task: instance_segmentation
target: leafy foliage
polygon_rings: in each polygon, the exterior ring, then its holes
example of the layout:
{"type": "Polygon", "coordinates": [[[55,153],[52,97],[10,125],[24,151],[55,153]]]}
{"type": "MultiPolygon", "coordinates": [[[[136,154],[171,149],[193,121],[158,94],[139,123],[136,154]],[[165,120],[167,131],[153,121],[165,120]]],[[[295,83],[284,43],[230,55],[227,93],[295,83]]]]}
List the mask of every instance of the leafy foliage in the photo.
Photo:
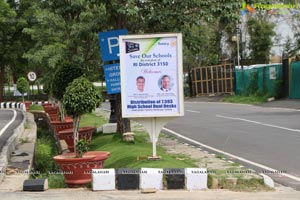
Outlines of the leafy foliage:
{"type": "MultiPolygon", "coordinates": [[[[72,65],[79,65],[87,71],[94,66],[99,66],[100,64],[99,51],[97,33],[103,25],[103,20],[105,12],[103,4],[99,1],[84,1],[80,0],[66,1],[45,1],[37,3],[32,7],[35,11],[34,18],[36,19],[37,23],[32,26],[25,29],[24,32],[31,36],[35,40],[35,44],[24,56],[32,63],[45,66],[50,70],[57,67],[61,63],[66,61],[72,65]]],[[[93,73],[99,74],[98,70],[93,73]]]]}
{"type": "Polygon", "coordinates": [[[87,142],[86,138],[82,138],[84,139],[80,139],[76,145],[77,152],[79,157],[82,157],[84,153],[88,151],[89,149],[88,144],[88,140],[87,142]]]}
{"type": "Polygon", "coordinates": [[[250,19],[249,19],[247,24],[248,26],[249,31],[250,39],[249,47],[251,51],[250,55],[252,59],[255,59],[257,63],[268,63],[270,50],[273,44],[272,37],[275,36],[274,28],[276,26],[263,18],[260,19],[252,18],[250,19]]]}
{"type": "Polygon", "coordinates": [[[66,64],[62,66],[55,72],[52,82],[52,88],[51,86],[52,93],[54,97],[61,101],[63,100],[63,96],[65,92],[68,85],[75,79],[83,75],[83,70],[80,66],[76,65],[66,64]]]}
{"type": "Polygon", "coordinates": [[[64,104],[67,114],[73,116],[74,118],[82,115],[86,113],[92,112],[95,108],[101,105],[101,95],[94,85],[87,79],[83,77],[82,77],[75,79],[66,89],[66,91],[63,97],[63,100],[64,104]]]}
{"type": "Polygon", "coordinates": [[[273,94],[276,99],[278,99],[282,97],[283,89],[283,80],[281,79],[276,79],[275,81],[274,90],[274,94],[273,94]]]}
{"type": "Polygon", "coordinates": [[[83,154],[77,151],[80,150],[84,149],[84,145],[82,142],[78,149],[77,150],[78,138],[79,138],[78,134],[78,130],[80,122],[80,117],[84,114],[92,112],[96,107],[100,105],[102,101],[101,99],[101,95],[94,85],[87,79],[83,77],[81,77],[76,79],[66,88],[66,92],[63,97],[63,100],[65,108],[67,114],[73,117],[74,121],[74,142],[75,146],[74,151],[75,151],[77,155],[83,154]]]}
{"type": "Polygon", "coordinates": [[[255,71],[251,73],[250,77],[250,81],[249,85],[247,89],[247,93],[249,93],[246,95],[255,95],[258,91],[258,73],[255,69],[255,71]]]}
{"type": "Polygon", "coordinates": [[[0,102],[2,102],[3,97],[3,93],[5,69],[5,65],[10,63],[11,59],[10,42],[11,44],[13,34],[15,30],[15,27],[11,26],[11,20],[12,18],[13,20],[16,15],[16,14],[9,6],[4,0],[0,0],[0,48],[0,98],[0,102]]]}
{"type": "Polygon", "coordinates": [[[52,136],[50,131],[45,129],[40,129],[39,127],[38,132],[37,145],[35,151],[35,169],[41,172],[41,173],[45,173],[47,174],[52,171],[55,171],[57,168],[52,158],[59,153],[56,145],[55,140],[52,136]]]}
{"type": "MultiPolygon", "coordinates": [[[[17,80],[17,89],[22,95],[23,96],[25,95],[23,94],[29,90],[29,84],[27,80],[25,79],[27,78],[21,77],[17,80]]],[[[24,97],[23,100],[24,102],[24,97]]]]}

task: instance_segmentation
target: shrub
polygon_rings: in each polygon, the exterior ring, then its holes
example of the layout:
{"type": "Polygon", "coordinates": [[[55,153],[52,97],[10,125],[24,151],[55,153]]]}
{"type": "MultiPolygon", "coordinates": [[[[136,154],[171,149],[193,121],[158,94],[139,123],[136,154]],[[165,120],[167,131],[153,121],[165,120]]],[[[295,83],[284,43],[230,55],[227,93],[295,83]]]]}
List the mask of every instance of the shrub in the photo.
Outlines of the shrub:
{"type": "Polygon", "coordinates": [[[49,144],[39,143],[37,149],[35,153],[36,158],[35,162],[36,166],[36,169],[42,173],[47,173],[52,170],[53,167],[51,163],[52,158],[51,151],[51,147],[49,144]]]}
{"type": "Polygon", "coordinates": [[[278,78],[275,82],[274,91],[274,96],[277,100],[278,99],[282,97],[283,81],[284,80],[279,79],[278,78]]]}
{"type": "Polygon", "coordinates": [[[24,93],[28,91],[29,89],[29,84],[27,80],[25,79],[27,78],[21,77],[17,80],[17,89],[22,95],[23,103],[24,101],[24,93]]]}

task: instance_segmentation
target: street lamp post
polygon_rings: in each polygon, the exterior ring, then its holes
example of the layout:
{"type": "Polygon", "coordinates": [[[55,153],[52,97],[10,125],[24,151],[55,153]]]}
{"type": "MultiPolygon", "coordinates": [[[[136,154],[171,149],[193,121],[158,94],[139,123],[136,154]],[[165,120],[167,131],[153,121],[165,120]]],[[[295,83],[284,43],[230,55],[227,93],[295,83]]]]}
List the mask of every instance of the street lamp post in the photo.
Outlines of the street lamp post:
{"type": "MultiPolygon", "coordinates": [[[[241,30],[237,25],[236,32],[236,36],[234,36],[232,37],[232,41],[236,42],[237,44],[237,66],[240,67],[240,48],[241,34],[241,30]]],[[[242,77],[242,95],[244,92],[244,72],[243,65],[241,65],[242,77]]]]}
{"type": "Polygon", "coordinates": [[[238,27],[236,28],[237,34],[236,40],[237,44],[237,63],[239,67],[240,65],[240,52],[239,48],[240,38],[240,29],[238,27]]]}

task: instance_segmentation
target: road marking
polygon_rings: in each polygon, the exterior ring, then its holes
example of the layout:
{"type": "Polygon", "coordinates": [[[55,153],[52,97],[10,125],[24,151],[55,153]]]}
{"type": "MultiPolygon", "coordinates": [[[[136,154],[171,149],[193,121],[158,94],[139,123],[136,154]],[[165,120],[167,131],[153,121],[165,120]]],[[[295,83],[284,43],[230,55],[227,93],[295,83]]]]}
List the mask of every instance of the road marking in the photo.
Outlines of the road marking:
{"type": "Polygon", "coordinates": [[[15,110],[10,110],[13,111],[14,115],[10,122],[3,127],[0,132],[0,137],[6,130],[14,121],[16,119],[17,113],[15,110]]]}
{"type": "Polygon", "coordinates": [[[273,107],[262,107],[250,104],[233,103],[225,102],[193,102],[185,101],[185,103],[196,104],[211,104],[228,105],[233,105],[244,106],[260,108],[269,109],[282,110],[289,111],[293,111],[300,112],[300,109],[298,108],[292,108],[276,107],[277,106],[273,107]]]}
{"type": "Polygon", "coordinates": [[[279,126],[265,123],[260,122],[251,120],[249,120],[241,118],[227,117],[229,116],[216,115],[216,117],[227,119],[242,121],[243,121],[247,122],[261,125],[275,128],[286,130],[294,132],[300,132],[300,130],[298,129],[293,129],[279,126]]]}
{"type": "Polygon", "coordinates": [[[202,112],[190,110],[186,110],[187,112],[196,113],[200,113],[202,112]]]}
{"type": "MultiPolygon", "coordinates": [[[[178,137],[188,141],[206,148],[224,155],[226,155],[230,157],[241,161],[258,167],[269,171],[278,172],[279,170],[274,169],[258,163],[256,163],[252,161],[237,156],[223,151],[210,146],[206,145],[194,140],[184,136],[172,130],[165,128],[162,129],[172,134],[177,136],[178,137]]],[[[286,173],[282,173],[282,175],[292,179],[300,182],[300,178],[286,173]]]]}

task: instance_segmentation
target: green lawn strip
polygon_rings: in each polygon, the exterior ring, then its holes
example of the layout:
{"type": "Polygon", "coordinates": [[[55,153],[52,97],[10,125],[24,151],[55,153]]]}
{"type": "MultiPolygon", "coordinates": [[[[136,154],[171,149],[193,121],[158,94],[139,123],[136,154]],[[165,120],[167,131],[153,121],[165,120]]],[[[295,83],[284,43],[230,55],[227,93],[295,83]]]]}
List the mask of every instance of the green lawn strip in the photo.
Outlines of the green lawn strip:
{"type": "Polygon", "coordinates": [[[109,151],[111,155],[105,162],[104,167],[107,168],[164,168],[177,168],[196,167],[196,161],[186,156],[175,154],[168,154],[165,149],[157,146],[157,155],[163,159],[156,161],[152,161],[148,160],[148,156],[152,156],[152,144],[146,141],[148,136],[145,134],[139,133],[135,133],[135,141],[130,143],[122,141],[122,138],[121,134],[100,135],[94,138],[90,146],[90,150],[109,151]]]}
{"type": "Polygon", "coordinates": [[[107,123],[107,120],[101,117],[102,116],[97,116],[96,113],[92,112],[94,113],[89,113],[82,116],[80,122],[80,127],[87,126],[93,126],[97,128],[106,123],[107,123]]]}
{"type": "Polygon", "coordinates": [[[39,111],[43,111],[44,110],[42,106],[40,105],[32,104],[34,105],[30,105],[30,109],[28,110],[34,111],[32,110],[39,111]]]}
{"type": "Polygon", "coordinates": [[[223,102],[235,103],[250,104],[258,104],[263,103],[267,101],[267,96],[259,96],[255,95],[245,96],[241,96],[238,95],[234,96],[230,96],[224,97],[223,102]]]}
{"type": "Polygon", "coordinates": [[[32,174],[30,178],[32,179],[47,178],[49,184],[49,188],[62,188],[66,187],[64,183],[64,179],[62,174],[56,173],[60,171],[59,170],[59,169],[52,158],[57,155],[58,155],[58,150],[54,139],[51,132],[49,130],[45,129],[38,128],[37,135],[37,142],[35,150],[35,166],[34,171],[37,171],[41,174],[32,174]]]}
{"type": "MultiPolygon", "coordinates": [[[[161,156],[161,160],[153,161],[148,160],[148,156],[152,156],[152,144],[150,143],[148,134],[139,127],[133,127],[133,131],[135,134],[135,138],[134,142],[124,142],[122,139],[122,135],[118,133],[110,134],[94,133],[91,145],[89,151],[109,151],[110,155],[104,164],[104,168],[164,168],[182,168],[197,167],[197,161],[186,155],[180,154],[173,154],[167,153],[163,147],[157,146],[157,155],[161,156]]],[[[49,136],[50,132],[46,133],[43,129],[41,134],[39,129],[38,138],[38,142],[36,151],[40,151],[36,155],[36,159],[40,159],[39,163],[42,164],[34,171],[42,171],[41,174],[32,178],[48,178],[50,188],[61,188],[65,187],[63,175],[59,174],[55,174],[55,172],[60,172],[57,166],[47,168],[47,166],[52,166],[53,161],[52,157],[58,154],[53,147],[54,142],[49,136]],[[45,143],[49,145],[45,148],[45,143]],[[43,165],[43,163],[47,163],[47,165],[43,165]],[[51,148],[51,155],[49,152],[51,148]],[[54,172],[52,174],[48,172],[54,172]]],[[[81,126],[94,126],[98,127],[107,122],[107,120],[95,113],[91,113],[82,117],[82,121],[81,126]]],[[[218,172],[210,177],[226,178],[226,172],[221,170],[215,170],[218,172]]],[[[236,178],[240,178],[239,176],[235,176],[236,178]]]]}

